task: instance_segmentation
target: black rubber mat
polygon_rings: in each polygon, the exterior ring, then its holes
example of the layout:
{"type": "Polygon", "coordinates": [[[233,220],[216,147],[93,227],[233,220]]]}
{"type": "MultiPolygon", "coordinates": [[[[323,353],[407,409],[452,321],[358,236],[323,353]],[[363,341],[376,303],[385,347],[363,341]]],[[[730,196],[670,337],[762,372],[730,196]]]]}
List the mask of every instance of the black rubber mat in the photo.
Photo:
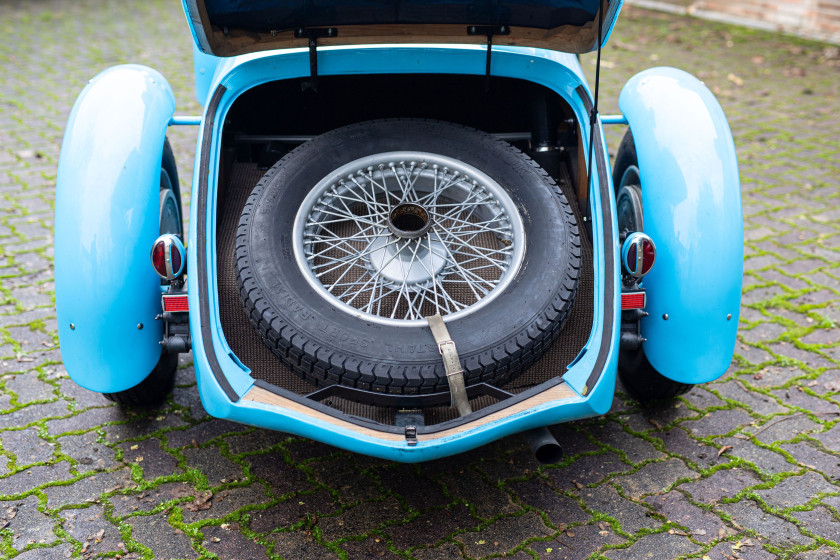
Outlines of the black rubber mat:
{"type": "MultiPolygon", "coordinates": [[[[242,363],[250,369],[253,377],[302,395],[310,393],[317,388],[296,375],[272,354],[253,329],[244,311],[238,294],[234,266],[234,243],[236,226],[243,207],[253,188],[265,172],[252,163],[234,163],[226,180],[220,180],[217,223],[217,253],[220,319],[228,345],[242,363]]],[[[569,320],[557,339],[538,362],[504,387],[507,392],[517,393],[564,373],[568,364],[576,357],[589,338],[593,317],[593,279],[591,243],[584,233],[582,240],[582,270],[579,290],[569,320]]],[[[349,414],[392,425],[395,420],[395,409],[358,403],[345,399],[333,397],[322,402],[349,414]]],[[[426,426],[456,418],[458,412],[447,406],[438,406],[425,409],[426,426]]],[[[498,401],[488,395],[470,399],[474,410],[478,410],[498,401]]],[[[560,184],[570,201],[576,200],[568,178],[560,184]]],[[[577,213],[578,223],[583,224],[582,217],[577,213]]],[[[577,211],[577,204],[571,205],[577,211]]]]}

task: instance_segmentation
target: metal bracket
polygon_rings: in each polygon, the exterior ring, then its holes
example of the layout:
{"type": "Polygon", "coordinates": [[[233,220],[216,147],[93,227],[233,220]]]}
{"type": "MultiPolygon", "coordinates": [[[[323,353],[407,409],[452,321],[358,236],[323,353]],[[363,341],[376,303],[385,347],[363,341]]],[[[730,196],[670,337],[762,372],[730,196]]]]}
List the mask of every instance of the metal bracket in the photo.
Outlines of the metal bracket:
{"type": "Polygon", "coordinates": [[[417,430],[416,426],[410,425],[405,427],[405,437],[407,445],[412,447],[418,445],[417,434],[417,430]]]}
{"type": "MultiPolygon", "coordinates": [[[[337,384],[325,386],[310,393],[304,397],[318,402],[322,402],[332,397],[338,397],[362,403],[395,408],[423,408],[451,404],[451,394],[448,390],[435,393],[413,394],[390,394],[337,384]]],[[[514,395],[501,389],[485,383],[478,383],[467,387],[467,394],[469,398],[475,398],[481,396],[488,396],[498,401],[504,400],[514,395]]],[[[422,427],[423,423],[416,419],[404,423],[405,426],[411,424],[422,427]]]]}
{"type": "Polygon", "coordinates": [[[467,34],[472,36],[477,35],[485,35],[487,38],[486,64],[485,71],[485,92],[489,92],[490,87],[491,67],[492,37],[495,35],[510,35],[510,30],[509,26],[503,25],[495,26],[467,26],[467,34]]]}
{"type": "Polygon", "coordinates": [[[159,343],[167,353],[185,353],[191,350],[192,345],[188,311],[166,311],[163,299],[167,296],[185,296],[187,292],[185,283],[181,279],[170,283],[166,293],[162,295],[161,301],[162,307],[162,313],[158,314],[154,320],[163,320],[163,338],[159,343]]]}
{"type": "Polygon", "coordinates": [[[317,49],[317,42],[318,38],[331,37],[335,37],[339,34],[337,28],[301,28],[295,29],[294,34],[295,38],[306,38],[308,41],[310,70],[310,79],[301,84],[301,90],[305,91],[310,89],[317,93],[318,89],[317,49]]]}

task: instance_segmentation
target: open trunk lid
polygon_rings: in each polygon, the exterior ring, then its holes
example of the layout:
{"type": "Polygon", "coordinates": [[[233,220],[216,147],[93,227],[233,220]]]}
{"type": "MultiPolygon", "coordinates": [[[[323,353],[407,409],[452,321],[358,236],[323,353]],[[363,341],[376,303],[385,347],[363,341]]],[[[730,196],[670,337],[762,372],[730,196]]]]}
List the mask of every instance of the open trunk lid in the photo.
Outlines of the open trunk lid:
{"type": "Polygon", "coordinates": [[[307,47],[310,30],[322,29],[317,34],[318,46],[393,43],[433,43],[486,44],[490,32],[494,44],[544,48],[571,53],[585,53],[597,48],[599,8],[603,10],[602,43],[606,41],[623,0],[304,0],[182,0],[198,48],[205,53],[217,56],[230,56],[281,48],[307,47]]]}

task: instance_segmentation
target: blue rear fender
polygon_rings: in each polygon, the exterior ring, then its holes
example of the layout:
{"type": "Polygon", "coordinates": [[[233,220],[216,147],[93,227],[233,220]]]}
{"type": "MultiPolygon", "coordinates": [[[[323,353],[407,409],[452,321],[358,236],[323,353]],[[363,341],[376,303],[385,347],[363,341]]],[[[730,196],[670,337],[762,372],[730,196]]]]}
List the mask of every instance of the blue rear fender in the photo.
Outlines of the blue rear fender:
{"type": "Polygon", "coordinates": [[[743,268],[743,228],[738,165],[732,136],[725,116],[717,100],[703,83],[683,71],[671,68],[654,68],[640,73],[629,80],[620,94],[619,106],[629,122],[636,148],[642,190],[645,231],[657,245],[657,262],[642,282],[648,297],[647,310],[650,314],[641,324],[645,355],[656,370],[674,381],[696,384],[714,380],[726,371],[733,355],[739,316],[743,268]]]}
{"type": "Polygon", "coordinates": [[[152,371],[161,354],[162,326],[154,317],[160,312],[160,282],[149,262],[149,251],[159,232],[159,199],[161,160],[167,126],[176,106],[172,90],[161,74],[142,65],[123,65],[107,69],[92,79],[80,94],[72,110],[64,136],[59,162],[55,211],[55,288],[59,336],[63,361],[73,381],[88,389],[109,394],[136,386],[152,371]]]}

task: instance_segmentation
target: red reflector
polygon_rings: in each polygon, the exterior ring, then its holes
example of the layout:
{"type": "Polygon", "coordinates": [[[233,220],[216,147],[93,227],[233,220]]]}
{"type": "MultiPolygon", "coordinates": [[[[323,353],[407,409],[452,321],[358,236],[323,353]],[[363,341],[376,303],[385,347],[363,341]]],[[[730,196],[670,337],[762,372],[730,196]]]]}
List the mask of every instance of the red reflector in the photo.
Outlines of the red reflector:
{"type": "Polygon", "coordinates": [[[153,246],[152,258],[152,262],[155,269],[158,274],[163,277],[167,276],[165,253],[165,241],[159,241],[153,246]]]}
{"type": "Polygon", "coordinates": [[[645,239],[644,244],[643,253],[643,257],[642,274],[645,275],[649,272],[653,265],[655,260],[655,249],[652,243],[646,240],[645,239]]]}
{"type": "Polygon", "coordinates": [[[188,295],[163,295],[163,312],[189,312],[188,303],[188,295]]]}
{"type": "Polygon", "coordinates": [[[621,293],[621,310],[636,309],[641,309],[645,307],[646,301],[646,296],[644,291],[639,292],[621,293]]]}

